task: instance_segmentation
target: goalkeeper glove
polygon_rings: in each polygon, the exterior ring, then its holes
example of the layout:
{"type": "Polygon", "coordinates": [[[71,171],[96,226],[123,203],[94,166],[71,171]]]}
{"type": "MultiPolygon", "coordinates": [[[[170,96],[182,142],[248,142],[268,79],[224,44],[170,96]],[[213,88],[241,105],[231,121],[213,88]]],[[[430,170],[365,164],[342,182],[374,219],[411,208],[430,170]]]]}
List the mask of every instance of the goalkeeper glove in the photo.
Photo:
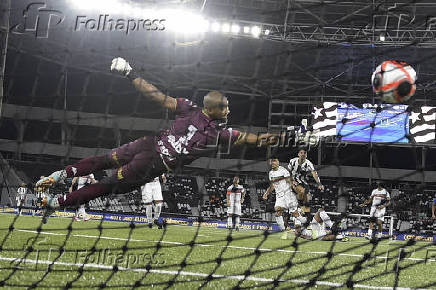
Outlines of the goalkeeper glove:
{"type": "Polygon", "coordinates": [[[134,70],[126,60],[120,57],[116,58],[113,58],[111,66],[111,71],[119,73],[127,77],[131,80],[135,80],[138,76],[136,72],[134,70]]]}

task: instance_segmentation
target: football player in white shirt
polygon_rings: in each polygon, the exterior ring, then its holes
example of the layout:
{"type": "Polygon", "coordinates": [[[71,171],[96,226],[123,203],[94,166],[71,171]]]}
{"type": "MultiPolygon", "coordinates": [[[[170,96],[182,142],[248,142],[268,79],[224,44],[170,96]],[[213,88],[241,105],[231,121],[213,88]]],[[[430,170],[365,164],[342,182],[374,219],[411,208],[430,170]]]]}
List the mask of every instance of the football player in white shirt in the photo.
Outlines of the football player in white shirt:
{"type": "Polygon", "coordinates": [[[380,239],[382,238],[382,224],[384,220],[384,215],[386,211],[386,207],[390,204],[390,196],[386,189],[382,185],[382,184],[379,180],[377,183],[377,188],[372,191],[370,198],[360,205],[360,207],[364,207],[372,202],[370,213],[370,223],[367,238],[372,239],[373,237],[373,226],[375,221],[377,221],[378,227],[378,231],[377,238],[380,239]]]}
{"type": "MultiPolygon", "coordinates": [[[[152,228],[153,220],[152,212],[153,210],[153,201],[154,203],[154,222],[160,230],[163,226],[158,220],[160,215],[163,203],[162,189],[160,182],[159,177],[157,177],[151,182],[147,183],[141,187],[142,197],[142,201],[145,205],[146,209],[146,215],[149,228],[152,228]]],[[[163,183],[166,183],[166,177],[164,173],[161,176],[163,183]]]]}
{"type": "MultiPolygon", "coordinates": [[[[262,199],[267,200],[270,193],[275,190],[276,194],[275,211],[276,220],[282,232],[286,230],[283,217],[284,210],[291,212],[295,211],[298,206],[298,202],[296,197],[291,188],[292,181],[291,180],[290,173],[283,167],[279,165],[279,160],[274,157],[270,159],[270,164],[272,169],[269,173],[270,186],[264,194],[262,199]]],[[[287,238],[287,232],[282,236],[282,240],[287,238]]]]}
{"type": "Polygon", "coordinates": [[[319,190],[323,191],[324,187],[321,183],[320,179],[316,171],[312,162],[307,159],[307,149],[301,148],[298,152],[298,157],[292,158],[288,164],[288,168],[292,176],[292,188],[297,194],[298,200],[302,202],[305,207],[304,210],[309,211],[306,207],[308,202],[311,198],[310,197],[308,179],[308,174],[311,173],[318,186],[319,190]]]}
{"type": "MultiPolygon", "coordinates": [[[[79,177],[75,177],[73,178],[71,187],[69,189],[70,194],[73,190],[73,186],[77,183],[77,190],[87,185],[97,183],[97,181],[92,173],[88,175],[79,177]]],[[[76,210],[74,221],[80,221],[80,216],[82,217],[83,221],[88,221],[89,219],[87,214],[85,210],[85,204],[81,204],[76,210]]]]}
{"type": "Polygon", "coordinates": [[[228,187],[227,190],[226,200],[227,204],[227,212],[228,216],[227,225],[228,230],[233,228],[233,216],[235,216],[235,227],[236,231],[239,231],[240,225],[241,206],[244,201],[246,191],[243,186],[239,184],[239,177],[235,176],[233,179],[233,184],[228,187]]]}
{"type": "Polygon", "coordinates": [[[17,204],[17,214],[21,215],[22,208],[25,204],[27,191],[27,188],[25,183],[22,183],[18,189],[17,190],[17,194],[16,198],[17,204]]]}
{"type": "Polygon", "coordinates": [[[323,208],[319,209],[308,226],[305,225],[307,219],[304,215],[303,211],[299,208],[292,213],[293,221],[295,226],[295,230],[296,236],[306,239],[311,240],[320,240],[329,241],[336,240],[347,241],[349,239],[340,234],[332,233],[327,235],[326,227],[333,228],[333,223],[328,215],[323,208]]]}
{"type": "MultiPolygon", "coordinates": [[[[49,188],[47,187],[35,186],[34,191],[36,195],[35,209],[33,214],[35,214],[39,212],[39,210],[42,206],[42,202],[45,197],[49,196],[49,188]]],[[[45,176],[40,176],[40,180],[41,179],[45,178],[45,176]]],[[[43,218],[43,222],[47,220],[43,218]]]]}

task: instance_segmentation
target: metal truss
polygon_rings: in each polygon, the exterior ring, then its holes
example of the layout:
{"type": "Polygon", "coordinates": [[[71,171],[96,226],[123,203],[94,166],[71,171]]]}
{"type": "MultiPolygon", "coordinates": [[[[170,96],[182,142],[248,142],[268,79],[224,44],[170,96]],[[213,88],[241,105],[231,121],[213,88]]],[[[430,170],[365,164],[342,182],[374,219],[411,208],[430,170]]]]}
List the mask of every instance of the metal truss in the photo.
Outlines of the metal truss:
{"type": "MultiPolygon", "coordinates": [[[[421,47],[432,47],[436,46],[436,29],[431,27],[427,29],[398,29],[392,30],[364,28],[312,25],[295,23],[284,25],[245,21],[238,21],[237,23],[242,26],[251,26],[255,25],[261,27],[262,33],[259,38],[267,40],[297,43],[305,43],[350,45],[364,45],[387,46],[402,46],[413,45],[421,47]],[[380,36],[384,37],[383,42],[380,36]]],[[[248,34],[243,37],[256,38],[248,34]]]]}
{"type": "MultiPolygon", "coordinates": [[[[284,0],[280,2],[263,0],[241,0],[234,4],[239,8],[245,8],[246,4],[251,3],[253,9],[263,7],[261,15],[268,15],[269,17],[260,21],[233,20],[232,22],[244,26],[251,26],[256,25],[262,28],[262,33],[259,38],[267,40],[300,43],[311,43],[351,45],[401,46],[412,45],[423,47],[431,47],[436,46],[436,2],[406,1],[391,2],[377,0],[371,1],[331,1],[309,0],[284,0]]],[[[238,35],[244,37],[253,37],[249,34],[238,35]]]]}

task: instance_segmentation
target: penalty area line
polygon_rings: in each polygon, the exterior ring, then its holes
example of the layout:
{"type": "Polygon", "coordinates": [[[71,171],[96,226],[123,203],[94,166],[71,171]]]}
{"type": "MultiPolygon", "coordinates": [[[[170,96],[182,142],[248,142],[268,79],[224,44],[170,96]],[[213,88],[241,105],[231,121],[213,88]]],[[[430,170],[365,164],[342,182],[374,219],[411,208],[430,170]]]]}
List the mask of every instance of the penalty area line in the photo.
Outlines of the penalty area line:
{"type": "MultiPolygon", "coordinates": [[[[109,265],[93,264],[87,264],[63,262],[44,260],[24,259],[20,258],[4,257],[0,256],[0,261],[5,261],[14,262],[19,261],[20,263],[52,265],[67,266],[89,268],[111,270],[115,268],[109,265]]],[[[129,268],[118,266],[118,271],[128,271],[158,274],[168,275],[189,276],[203,277],[207,278],[209,274],[199,272],[179,271],[146,269],[140,268],[129,268]]],[[[239,280],[261,282],[274,282],[275,280],[271,278],[267,278],[241,275],[226,275],[212,274],[213,278],[218,279],[222,279],[239,280]]],[[[366,289],[379,289],[384,290],[393,289],[392,287],[374,286],[359,284],[354,284],[352,287],[366,289]]],[[[325,281],[316,281],[315,284],[321,286],[342,287],[346,284],[325,281]]],[[[296,284],[307,284],[311,281],[307,280],[293,279],[287,280],[281,279],[278,281],[282,283],[289,282],[296,284]]],[[[406,288],[396,287],[396,289],[403,290],[409,290],[412,288],[406,288]]]]}
{"type": "MultiPolygon", "coordinates": [[[[253,251],[258,250],[262,252],[295,253],[309,254],[322,255],[326,255],[330,252],[316,251],[308,251],[290,250],[282,249],[260,248],[240,246],[204,244],[200,243],[195,243],[195,247],[211,247],[226,248],[231,249],[253,251]]],[[[80,234],[71,234],[70,236],[74,237],[95,239],[110,240],[122,241],[137,242],[143,242],[165,244],[181,246],[190,246],[190,244],[188,243],[169,241],[161,240],[160,241],[156,240],[131,239],[113,237],[101,236],[88,235],[80,234]]],[[[339,257],[352,257],[361,258],[365,255],[361,254],[343,253],[333,253],[334,256],[339,257]]],[[[39,234],[46,235],[61,236],[65,236],[65,234],[57,233],[45,232],[41,231],[39,234]]],[[[420,261],[424,261],[424,258],[411,258],[407,257],[402,260],[420,261]]],[[[17,230],[15,231],[30,233],[38,234],[37,231],[29,230],[17,230]]],[[[371,258],[386,260],[387,258],[384,256],[376,256],[371,258]]],[[[426,259],[429,261],[436,261],[436,259],[426,259]]]]}

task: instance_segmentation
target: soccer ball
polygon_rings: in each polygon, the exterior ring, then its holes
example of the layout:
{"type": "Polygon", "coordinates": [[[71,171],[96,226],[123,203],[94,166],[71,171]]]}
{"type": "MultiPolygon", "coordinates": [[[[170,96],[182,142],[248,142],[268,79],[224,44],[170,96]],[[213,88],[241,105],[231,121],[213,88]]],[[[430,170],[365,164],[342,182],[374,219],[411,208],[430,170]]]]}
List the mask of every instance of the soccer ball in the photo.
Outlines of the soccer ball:
{"type": "Polygon", "coordinates": [[[389,61],[385,61],[380,65],[376,69],[372,74],[371,81],[374,92],[386,103],[402,103],[407,102],[410,98],[415,93],[416,87],[415,83],[416,79],[416,71],[408,64],[404,62],[391,60],[389,61]]]}

